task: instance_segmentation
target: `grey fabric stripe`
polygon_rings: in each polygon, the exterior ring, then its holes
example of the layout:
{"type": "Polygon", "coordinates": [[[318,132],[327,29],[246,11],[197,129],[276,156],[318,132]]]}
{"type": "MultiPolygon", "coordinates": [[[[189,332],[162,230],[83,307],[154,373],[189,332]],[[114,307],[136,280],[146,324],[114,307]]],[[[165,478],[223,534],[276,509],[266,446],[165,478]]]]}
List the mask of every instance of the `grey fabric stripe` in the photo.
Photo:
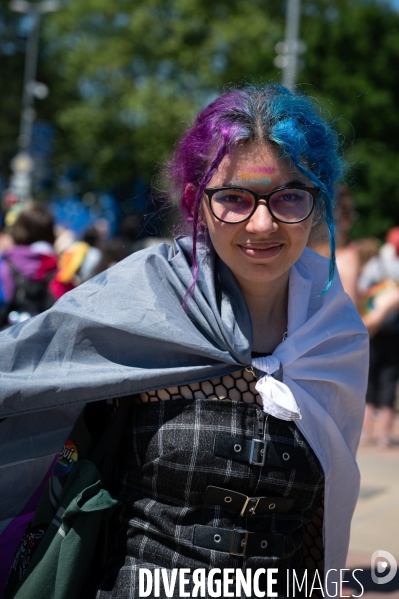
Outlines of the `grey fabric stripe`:
{"type": "Polygon", "coordinates": [[[61,526],[62,522],[62,517],[65,511],[65,508],[61,506],[57,511],[52,521],[52,524],[56,525],[57,527],[61,526]]]}

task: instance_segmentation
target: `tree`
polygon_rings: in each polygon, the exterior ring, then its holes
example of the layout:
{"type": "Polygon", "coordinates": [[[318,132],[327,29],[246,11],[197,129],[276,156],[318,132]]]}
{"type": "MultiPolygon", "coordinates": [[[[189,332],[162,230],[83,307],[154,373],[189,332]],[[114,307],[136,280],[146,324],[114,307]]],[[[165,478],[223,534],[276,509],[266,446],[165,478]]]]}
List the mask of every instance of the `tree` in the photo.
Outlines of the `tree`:
{"type": "Polygon", "coordinates": [[[20,19],[13,14],[8,8],[8,3],[4,0],[0,0],[0,78],[2,90],[0,94],[0,143],[0,183],[6,184],[9,176],[9,163],[15,151],[19,127],[21,99],[22,95],[22,79],[25,47],[22,27],[20,19]]]}
{"type": "Polygon", "coordinates": [[[47,36],[49,52],[59,65],[59,75],[65,90],[79,89],[80,97],[59,109],[56,116],[58,125],[65,133],[67,142],[59,151],[68,159],[72,155],[86,165],[95,184],[119,185],[137,175],[149,180],[156,166],[167,157],[177,137],[192,119],[196,111],[218,93],[225,83],[242,81],[251,73],[271,77],[275,72],[273,65],[274,45],[280,38],[281,28],[270,19],[259,1],[223,0],[217,3],[206,0],[150,0],[145,2],[97,0],[82,2],[71,0],[67,10],[60,12],[47,22],[47,36]]]}
{"type": "Polygon", "coordinates": [[[319,1],[305,4],[302,30],[309,47],[306,57],[306,68],[301,74],[301,80],[306,82],[305,91],[316,97],[329,109],[345,139],[346,154],[350,167],[347,179],[352,188],[360,217],[353,230],[355,236],[382,236],[389,227],[399,223],[399,198],[397,176],[399,169],[399,89],[397,81],[397,73],[399,66],[399,14],[386,4],[369,1],[336,0],[319,1]]]}
{"type": "MultiPolygon", "coordinates": [[[[228,85],[249,81],[280,81],[281,75],[273,64],[275,43],[283,39],[285,3],[259,0],[126,0],[67,0],[64,9],[44,19],[40,79],[49,84],[51,97],[37,106],[39,118],[49,118],[57,125],[56,163],[75,164],[86,173],[84,186],[118,190],[121,196],[132,195],[131,181],[138,177],[150,184],[154,173],[169,155],[175,141],[199,109],[228,85]]],[[[386,228],[399,221],[399,204],[396,193],[399,120],[397,112],[399,88],[395,81],[399,55],[399,16],[389,5],[373,0],[303,0],[301,36],[307,43],[306,64],[299,77],[300,89],[318,100],[331,114],[341,134],[350,166],[348,180],[353,186],[356,201],[361,217],[355,227],[355,235],[382,235],[386,228]]]]}

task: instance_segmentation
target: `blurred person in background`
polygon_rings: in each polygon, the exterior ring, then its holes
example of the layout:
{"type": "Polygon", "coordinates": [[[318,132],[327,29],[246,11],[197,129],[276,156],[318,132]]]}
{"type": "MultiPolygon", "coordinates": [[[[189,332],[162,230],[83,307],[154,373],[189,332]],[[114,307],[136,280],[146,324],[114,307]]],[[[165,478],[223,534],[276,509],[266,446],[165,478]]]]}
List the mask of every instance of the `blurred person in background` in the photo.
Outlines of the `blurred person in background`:
{"type": "Polygon", "coordinates": [[[60,224],[56,224],[54,228],[56,238],[54,244],[54,249],[58,256],[61,256],[66,249],[73,244],[76,239],[75,234],[72,230],[60,224]]]}
{"type": "Polygon", "coordinates": [[[65,284],[57,279],[57,267],[58,259],[53,246],[55,238],[53,218],[49,210],[41,204],[29,203],[19,212],[10,230],[10,235],[14,244],[12,248],[5,251],[0,257],[0,326],[4,327],[8,324],[14,324],[42,312],[51,307],[54,302],[65,293],[73,288],[73,285],[65,284]]]}
{"type": "Polygon", "coordinates": [[[114,238],[107,241],[103,244],[102,251],[102,257],[96,269],[95,275],[104,271],[113,266],[124,259],[128,256],[126,246],[122,240],[118,238],[114,238]]]}
{"type": "MultiPolygon", "coordinates": [[[[349,237],[350,231],[357,217],[352,196],[348,187],[339,184],[336,189],[336,206],[334,212],[336,231],[336,264],[344,290],[352,300],[356,307],[359,307],[359,297],[357,285],[361,267],[359,253],[356,244],[350,241],[349,237]]],[[[309,247],[321,255],[328,258],[330,257],[330,251],[328,233],[325,223],[316,223],[311,232],[308,244],[309,247]]]]}
{"type": "Polygon", "coordinates": [[[396,390],[399,378],[399,237],[399,227],[394,227],[387,232],[385,244],[381,247],[378,255],[374,257],[365,265],[359,281],[359,289],[363,294],[361,311],[363,320],[370,334],[370,364],[368,388],[366,399],[367,403],[362,438],[366,442],[371,440],[376,408],[380,410],[381,429],[382,433],[377,441],[380,446],[399,445],[399,440],[392,438],[392,431],[394,416],[394,405],[396,397],[396,390]]]}
{"type": "Polygon", "coordinates": [[[87,228],[81,241],[71,238],[71,243],[62,249],[59,262],[59,269],[58,278],[65,284],[71,284],[76,287],[88,280],[96,274],[102,271],[99,270],[100,264],[103,259],[103,252],[101,248],[102,242],[101,235],[95,225],[87,228]]]}
{"type": "Polygon", "coordinates": [[[6,214],[0,213],[0,255],[6,251],[12,248],[14,244],[14,242],[11,236],[6,229],[6,214]]]}
{"type": "Polygon", "coordinates": [[[365,266],[370,260],[378,255],[381,244],[380,240],[374,237],[366,237],[358,239],[354,242],[358,251],[359,258],[360,264],[360,268],[361,274],[365,266]]]}
{"type": "Polygon", "coordinates": [[[124,216],[120,223],[120,236],[122,240],[127,247],[128,254],[134,251],[131,246],[137,241],[140,236],[141,232],[140,222],[138,215],[134,214],[129,214],[124,216]]]}

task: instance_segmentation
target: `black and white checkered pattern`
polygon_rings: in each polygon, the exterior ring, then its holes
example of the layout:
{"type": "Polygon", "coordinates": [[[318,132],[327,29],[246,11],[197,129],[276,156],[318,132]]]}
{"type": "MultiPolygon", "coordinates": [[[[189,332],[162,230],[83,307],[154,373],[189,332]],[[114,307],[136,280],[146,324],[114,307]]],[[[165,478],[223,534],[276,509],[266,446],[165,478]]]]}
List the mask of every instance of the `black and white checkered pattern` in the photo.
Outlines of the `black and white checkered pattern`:
{"type": "MultiPolygon", "coordinates": [[[[193,398],[187,398],[188,390],[164,391],[139,399],[133,407],[122,440],[116,475],[116,490],[122,502],[115,531],[114,550],[96,599],[138,599],[138,569],[143,568],[207,568],[279,568],[279,596],[285,596],[286,582],[286,569],[301,569],[304,527],[316,515],[324,485],[323,471],[314,453],[294,423],[282,421],[269,415],[265,429],[266,442],[291,444],[293,452],[302,450],[306,454],[308,468],[304,470],[266,466],[260,467],[214,455],[215,434],[236,436],[250,440],[257,435],[257,393],[252,389],[253,401],[226,401],[207,399],[201,388],[212,391],[207,397],[229,397],[229,392],[222,394],[223,379],[194,384],[193,398]],[[281,557],[236,557],[224,552],[193,546],[193,531],[196,524],[228,529],[240,528],[253,532],[285,534],[284,551],[281,557]],[[225,507],[202,504],[208,484],[252,496],[274,496],[294,498],[295,502],[290,514],[263,515],[245,518],[225,507]],[[172,401],[155,401],[169,397],[172,401]]],[[[242,379],[251,384],[250,372],[234,377],[234,388],[246,393],[242,379]]],[[[179,597],[178,587],[175,596],[179,597]]]]}

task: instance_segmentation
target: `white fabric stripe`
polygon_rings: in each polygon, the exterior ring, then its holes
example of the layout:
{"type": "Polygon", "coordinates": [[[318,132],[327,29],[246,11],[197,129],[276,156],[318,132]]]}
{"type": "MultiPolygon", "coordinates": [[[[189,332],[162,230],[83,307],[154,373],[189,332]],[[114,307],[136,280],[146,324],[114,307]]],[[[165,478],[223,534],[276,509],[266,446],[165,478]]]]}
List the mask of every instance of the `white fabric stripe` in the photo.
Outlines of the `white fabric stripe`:
{"type": "Polygon", "coordinates": [[[63,527],[60,527],[57,532],[63,537],[67,536],[66,535],[66,532],[61,528],[63,527]]]}
{"type": "Polygon", "coordinates": [[[301,419],[300,410],[291,391],[288,386],[274,378],[272,374],[278,371],[281,367],[281,363],[274,355],[261,357],[252,359],[252,365],[266,374],[257,381],[255,387],[262,399],[263,407],[264,412],[283,420],[288,421],[301,419]]]}

